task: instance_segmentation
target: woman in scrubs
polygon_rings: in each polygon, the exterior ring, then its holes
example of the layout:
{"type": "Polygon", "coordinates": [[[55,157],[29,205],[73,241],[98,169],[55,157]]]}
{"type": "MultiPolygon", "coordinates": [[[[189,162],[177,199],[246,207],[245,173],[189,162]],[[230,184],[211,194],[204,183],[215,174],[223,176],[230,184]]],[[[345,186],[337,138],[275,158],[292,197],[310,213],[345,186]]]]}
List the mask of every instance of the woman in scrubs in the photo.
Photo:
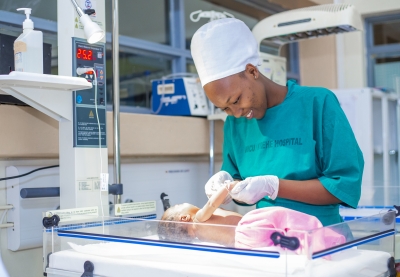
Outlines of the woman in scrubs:
{"type": "MultiPolygon", "coordinates": [[[[248,27],[240,20],[230,18],[213,21],[204,25],[194,34],[191,44],[191,52],[204,90],[211,102],[228,114],[224,127],[223,164],[221,171],[212,178],[224,180],[234,179],[242,181],[229,194],[239,203],[256,204],[256,208],[275,206],[285,207],[315,216],[326,226],[342,222],[339,212],[339,204],[356,208],[360,197],[362,176],[364,163],[362,154],[348,121],[335,95],[327,89],[318,87],[305,87],[289,80],[285,86],[278,85],[260,73],[259,68],[258,44],[248,27]]],[[[210,196],[216,188],[206,184],[206,193],[210,196]]]]}

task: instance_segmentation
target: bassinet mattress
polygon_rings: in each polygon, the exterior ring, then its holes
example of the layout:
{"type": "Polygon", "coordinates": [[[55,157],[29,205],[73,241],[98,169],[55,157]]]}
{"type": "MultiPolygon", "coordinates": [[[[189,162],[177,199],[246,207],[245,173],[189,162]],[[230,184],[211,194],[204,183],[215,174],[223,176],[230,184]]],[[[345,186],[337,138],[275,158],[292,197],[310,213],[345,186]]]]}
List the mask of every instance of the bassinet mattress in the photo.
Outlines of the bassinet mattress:
{"type": "Polygon", "coordinates": [[[321,258],[309,261],[302,255],[282,255],[278,258],[256,257],[173,248],[122,243],[109,242],[105,243],[90,244],[83,246],[72,244],[73,249],[65,250],[51,254],[49,258],[49,266],[46,271],[49,277],[62,276],[81,276],[83,272],[83,265],[85,261],[91,261],[94,265],[94,276],[165,276],[191,276],[197,277],[204,276],[263,276],[280,277],[284,276],[303,277],[335,277],[339,276],[346,277],[365,277],[386,276],[389,254],[381,251],[361,250],[353,248],[331,255],[330,260],[321,258]]]}

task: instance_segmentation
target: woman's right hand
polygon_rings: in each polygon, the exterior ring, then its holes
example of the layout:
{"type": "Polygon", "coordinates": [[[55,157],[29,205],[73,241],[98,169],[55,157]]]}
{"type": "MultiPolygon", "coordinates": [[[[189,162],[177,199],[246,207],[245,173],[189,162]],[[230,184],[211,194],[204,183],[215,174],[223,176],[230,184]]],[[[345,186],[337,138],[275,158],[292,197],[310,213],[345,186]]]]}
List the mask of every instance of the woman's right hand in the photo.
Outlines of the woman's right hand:
{"type": "Polygon", "coordinates": [[[277,176],[271,175],[266,175],[262,176],[249,177],[242,181],[238,182],[235,186],[230,192],[231,197],[237,201],[253,205],[266,196],[273,200],[275,200],[277,196],[279,188],[279,180],[277,176]]]}
{"type": "MultiPolygon", "coordinates": [[[[209,198],[218,191],[221,187],[225,187],[225,181],[233,182],[234,181],[232,177],[228,172],[224,171],[219,171],[211,177],[205,185],[205,192],[208,198],[209,198]]],[[[232,200],[231,196],[228,194],[224,200],[223,204],[227,204],[231,202],[232,200]]]]}

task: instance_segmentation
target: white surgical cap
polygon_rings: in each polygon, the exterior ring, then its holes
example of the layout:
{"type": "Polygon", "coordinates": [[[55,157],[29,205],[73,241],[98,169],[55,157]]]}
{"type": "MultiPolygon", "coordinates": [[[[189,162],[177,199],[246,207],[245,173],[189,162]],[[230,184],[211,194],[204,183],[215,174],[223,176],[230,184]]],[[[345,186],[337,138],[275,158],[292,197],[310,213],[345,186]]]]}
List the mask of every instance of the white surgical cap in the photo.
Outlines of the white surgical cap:
{"type": "Polygon", "coordinates": [[[244,71],[247,64],[251,64],[255,66],[261,65],[258,52],[258,44],[250,29],[240,20],[232,18],[226,18],[212,21],[204,25],[196,31],[192,38],[191,45],[191,53],[203,87],[210,82],[244,71]]]}

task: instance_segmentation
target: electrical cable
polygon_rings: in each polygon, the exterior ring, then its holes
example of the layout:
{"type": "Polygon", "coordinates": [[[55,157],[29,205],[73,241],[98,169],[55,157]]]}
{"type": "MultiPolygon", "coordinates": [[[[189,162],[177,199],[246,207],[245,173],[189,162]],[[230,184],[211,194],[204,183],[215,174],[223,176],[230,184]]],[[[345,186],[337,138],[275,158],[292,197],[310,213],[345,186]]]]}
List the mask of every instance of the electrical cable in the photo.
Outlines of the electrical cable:
{"type": "MultiPolygon", "coordinates": [[[[101,140],[101,128],[99,119],[98,115],[97,96],[97,75],[95,70],[93,69],[94,74],[95,78],[95,109],[97,122],[98,128],[99,140],[99,144],[100,164],[100,183],[101,181],[101,176],[103,169],[103,163],[101,149],[102,149],[101,140]]],[[[104,210],[102,198],[101,193],[102,192],[101,187],[101,183],[100,186],[100,190],[99,188],[100,194],[100,203],[102,215],[103,223],[103,234],[104,232],[104,210]]]]}
{"type": "Polygon", "coordinates": [[[104,210],[102,198],[102,193],[101,184],[103,167],[103,163],[101,149],[102,151],[101,134],[101,127],[99,118],[98,113],[97,96],[98,92],[97,87],[98,89],[97,80],[97,73],[95,69],[93,68],[87,67],[89,68],[77,68],[76,71],[77,75],[81,75],[86,73],[86,74],[91,71],[94,75],[94,84],[93,84],[95,88],[95,98],[94,100],[96,117],[98,129],[99,150],[100,160],[100,175],[99,173],[100,179],[100,186],[99,190],[100,202],[100,207],[102,215],[102,220],[103,232],[104,234],[104,210]]]}
{"type": "Polygon", "coordinates": [[[26,176],[35,172],[38,171],[51,168],[59,167],[59,165],[52,165],[54,166],[50,166],[39,168],[36,169],[31,171],[24,174],[13,176],[8,177],[0,178],[0,181],[8,180],[22,177],[26,176]]]}

